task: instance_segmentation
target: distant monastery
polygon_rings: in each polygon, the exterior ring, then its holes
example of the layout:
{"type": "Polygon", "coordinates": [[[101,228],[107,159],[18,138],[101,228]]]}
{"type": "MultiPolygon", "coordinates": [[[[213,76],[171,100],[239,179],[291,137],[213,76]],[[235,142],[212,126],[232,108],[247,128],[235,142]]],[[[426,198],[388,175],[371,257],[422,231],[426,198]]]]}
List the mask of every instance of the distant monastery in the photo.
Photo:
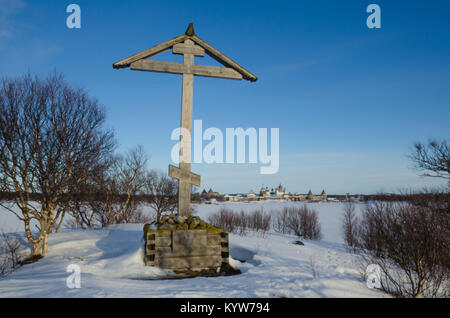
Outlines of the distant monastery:
{"type": "Polygon", "coordinates": [[[328,197],[324,189],[320,195],[314,195],[311,190],[305,195],[297,193],[293,194],[291,193],[287,193],[286,188],[280,184],[277,188],[273,188],[263,187],[260,190],[259,194],[255,193],[252,189],[247,195],[224,195],[225,199],[229,201],[248,201],[271,200],[277,200],[300,201],[307,201],[305,200],[314,201],[327,201],[328,197]]]}

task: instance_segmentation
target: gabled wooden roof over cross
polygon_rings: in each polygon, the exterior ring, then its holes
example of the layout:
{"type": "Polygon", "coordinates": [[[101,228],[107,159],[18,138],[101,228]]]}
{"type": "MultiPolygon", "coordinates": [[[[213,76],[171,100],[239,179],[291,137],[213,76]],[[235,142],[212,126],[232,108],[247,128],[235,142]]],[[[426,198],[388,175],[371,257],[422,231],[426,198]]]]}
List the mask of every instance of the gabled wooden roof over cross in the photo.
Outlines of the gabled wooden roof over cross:
{"type": "Polygon", "coordinates": [[[133,70],[137,70],[169,73],[184,74],[189,71],[194,75],[201,76],[226,78],[238,80],[245,79],[254,82],[259,78],[244,68],[200,38],[195,34],[193,24],[191,23],[184,34],[150,48],[112,64],[115,69],[125,68],[129,67],[133,70]],[[202,56],[206,53],[225,67],[219,67],[199,65],[192,65],[191,70],[187,70],[186,65],[179,63],[146,60],[172,48],[174,54],[183,54],[185,46],[184,43],[187,40],[191,40],[196,44],[192,49],[192,53],[196,56],[202,56]]]}
{"type": "Polygon", "coordinates": [[[195,35],[192,22],[184,34],[136,54],[113,64],[113,67],[117,69],[130,67],[133,70],[168,73],[182,74],[182,88],[181,126],[180,143],[180,157],[179,168],[169,164],[169,176],[178,179],[178,215],[187,216],[191,215],[190,203],[191,197],[191,185],[195,185],[200,186],[200,176],[191,172],[191,146],[192,124],[193,98],[193,84],[194,76],[201,76],[221,78],[240,80],[245,79],[253,82],[257,80],[257,77],[204,41],[195,35]],[[170,49],[175,54],[183,55],[183,63],[176,63],[151,60],[147,59],[170,49]],[[205,53],[221,63],[224,67],[219,67],[194,64],[194,57],[197,56],[203,57],[205,53]],[[188,131],[187,135],[183,135],[183,131],[188,131]]]}

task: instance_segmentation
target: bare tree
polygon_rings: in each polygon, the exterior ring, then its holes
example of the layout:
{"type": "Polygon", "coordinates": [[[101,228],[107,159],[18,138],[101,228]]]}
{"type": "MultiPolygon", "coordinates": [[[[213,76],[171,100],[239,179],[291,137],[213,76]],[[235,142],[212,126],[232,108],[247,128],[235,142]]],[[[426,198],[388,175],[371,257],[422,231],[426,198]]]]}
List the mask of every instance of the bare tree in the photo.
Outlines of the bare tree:
{"type": "Polygon", "coordinates": [[[48,247],[48,234],[63,221],[67,205],[72,199],[69,185],[80,183],[90,175],[97,162],[112,151],[114,144],[113,134],[102,128],[105,118],[105,112],[99,105],[97,100],[90,98],[84,90],[71,87],[61,76],[55,73],[45,78],[28,75],[18,78],[5,78],[0,81],[0,191],[16,193],[11,202],[21,211],[17,212],[8,204],[1,205],[18,217],[24,224],[26,237],[32,245],[32,256],[46,255],[48,247]],[[37,222],[37,235],[31,228],[31,221],[37,222]]]}
{"type": "Polygon", "coordinates": [[[450,143],[446,140],[439,141],[435,140],[430,140],[427,144],[421,143],[415,143],[412,151],[409,157],[414,163],[417,169],[423,170],[427,171],[422,175],[430,177],[435,177],[449,179],[449,185],[450,183],[450,143]]]}
{"type": "Polygon", "coordinates": [[[342,224],[344,236],[344,240],[349,248],[354,251],[357,247],[358,243],[358,229],[359,231],[358,219],[355,212],[355,203],[349,201],[344,204],[344,209],[343,224],[342,224]]]}
{"type": "Polygon", "coordinates": [[[141,204],[140,206],[136,208],[133,214],[131,220],[127,223],[142,224],[147,224],[156,221],[156,212],[150,213],[145,213],[148,211],[144,211],[144,210],[141,204]]]}
{"type": "Polygon", "coordinates": [[[73,218],[66,220],[65,225],[66,227],[83,228],[90,228],[96,225],[94,217],[94,214],[89,203],[94,200],[96,193],[92,192],[88,193],[77,193],[75,198],[68,205],[68,213],[73,218]]]}
{"type": "Polygon", "coordinates": [[[111,160],[112,162],[108,169],[94,178],[94,188],[97,189],[94,196],[89,198],[89,204],[95,219],[104,227],[108,226],[115,223],[129,223],[132,219],[136,201],[136,196],[145,184],[144,173],[147,160],[146,156],[142,148],[140,147],[128,152],[127,156],[116,156],[111,160]]]}
{"type": "Polygon", "coordinates": [[[156,218],[159,223],[162,213],[167,212],[174,212],[177,207],[177,182],[165,174],[161,172],[151,171],[147,173],[144,187],[144,191],[147,196],[147,202],[150,206],[156,213],[156,218]]]}
{"type": "Polygon", "coordinates": [[[101,158],[101,161],[97,162],[91,171],[90,175],[81,182],[77,183],[71,183],[69,192],[73,193],[71,201],[67,205],[67,212],[72,218],[66,221],[65,225],[70,227],[83,228],[89,228],[98,226],[102,226],[97,221],[95,213],[93,213],[93,207],[96,202],[100,201],[105,197],[100,186],[108,174],[112,170],[117,158],[113,153],[109,153],[101,158]]]}

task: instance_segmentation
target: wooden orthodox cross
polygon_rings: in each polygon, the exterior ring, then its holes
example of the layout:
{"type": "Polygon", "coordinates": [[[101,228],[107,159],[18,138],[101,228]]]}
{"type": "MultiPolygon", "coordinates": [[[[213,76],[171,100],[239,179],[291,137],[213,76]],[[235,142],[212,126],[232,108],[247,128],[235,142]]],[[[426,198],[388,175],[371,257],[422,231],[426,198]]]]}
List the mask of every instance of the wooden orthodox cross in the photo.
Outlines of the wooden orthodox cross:
{"type": "Polygon", "coordinates": [[[113,64],[113,67],[117,69],[129,67],[133,70],[180,74],[182,74],[182,96],[181,119],[181,132],[185,131],[188,132],[187,136],[180,135],[180,157],[179,168],[169,164],[169,176],[178,179],[178,214],[186,217],[191,215],[190,205],[191,195],[191,185],[200,186],[200,176],[191,172],[191,145],[192,123],[193,97],[193,81],[194,75],[199,76],[222,78],[240,80],[245,79],[253,82],[257,80],[257,77],[195,35],[193,24],[191,23],[184,34],[150,48],[113,64]],[[183,55],[183,63],[178,63],[149,60],[147,59],[172,48],[172,53],[183,55]],[[217,67],[194,64],[194,56],[202,57],[206,53],[226,67],[217,67]]]}

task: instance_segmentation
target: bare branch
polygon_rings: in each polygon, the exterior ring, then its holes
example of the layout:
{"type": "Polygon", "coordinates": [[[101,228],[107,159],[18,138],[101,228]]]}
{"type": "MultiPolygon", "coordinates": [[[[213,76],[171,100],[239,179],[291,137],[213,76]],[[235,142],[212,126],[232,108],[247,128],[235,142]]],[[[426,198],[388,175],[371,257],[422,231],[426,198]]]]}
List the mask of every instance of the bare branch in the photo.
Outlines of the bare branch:
{"type": "Polygon", "coordinates": [[[105,156],[112,152],[115,142],[112,133],[101,129],[105,119],[105,113],[96,100],[91,98],[81,89],[74,88],[67,84],[62,75],[54,73],[44,78],[28,75],[16,78],[5,78],[0,81],[0,190],[14,194],[14,202],[23,215],[8,209],[24,222],[27,238],[33,245],[33,256],[45,254],[47,247],[47,237],[58,220],[62,221],[66,210],[62,207],[70,203],[74,194],[75,185],[90,176],[105,156]],[[30,226],[31,218],[39,222],[39,233],[34,238],[30,226]]]}

